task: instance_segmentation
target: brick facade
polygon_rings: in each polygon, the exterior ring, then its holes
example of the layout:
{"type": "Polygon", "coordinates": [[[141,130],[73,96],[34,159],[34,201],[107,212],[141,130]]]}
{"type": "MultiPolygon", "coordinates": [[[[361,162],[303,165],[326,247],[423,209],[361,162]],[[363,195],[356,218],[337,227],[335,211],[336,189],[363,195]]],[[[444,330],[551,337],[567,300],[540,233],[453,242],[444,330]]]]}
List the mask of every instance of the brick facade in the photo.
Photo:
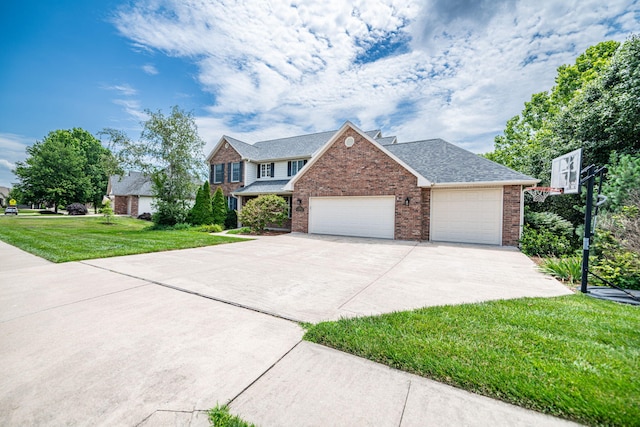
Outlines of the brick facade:
{"type": "Polygon", "coordinates": [[[294,185],[292,221],[292,231],[308,233],[309,198],[328,196],[395,196],[395,239],[404,240],[420,240],[424,238],[423,227],[423,190],[417,186],[417,178],[394,160],[376,147],[352,128],[347,128],[313,165],[294,185]],[[356,141],[352,147],[346,147],[344,141],[349,135],[356,141]],[[302,201],[301,205],[304,210],[298,210],[298,198],[302,201]],[[405,205],[406,197],[410,198],[409,205],[405,205]]]}
{"type": "Polygon", "coordinates": [[[115,196],[114,204],[113,208],[114,214],[121,215],[129,215],[133,217],[137,217],[139,215],[138,211],[139,207],[139,197],[131,195],[129,196],[115,196]],[[131,208],[129,211],[129,205],[130,204],[131,208]]]}
{"type": "Polygon", "coordinates": [[[226,197],[230,196],[232,192],[243,186],[244,175],[246,171],[242,171],[242,176],[240,182],[229,182],[228,177],[228,173],[229,163],[241,162],[241,168],[244,167],[240,154],[229,144],[225,142],[220,147],[209,161],[210,165],[219,164],[224,164],[224,178],[222,183],[214,183],[210,171],[210,179],[209,179],[212,195],[218,187],[222,188],[223,192],[226,197]]]}
{"type": "Polygon", "coordinates": [[[431,188],[422,188],[422,240],[427,241],[431,238],[429,233],[430,229],[430,217],[431,195],[431,188]]]}
{"type": "Polygon", "coordinates": [[[518,185],[503,186],[503,198],[502,245],[507,246],[519,246],[520,230],[522,186],[518,185]]]}

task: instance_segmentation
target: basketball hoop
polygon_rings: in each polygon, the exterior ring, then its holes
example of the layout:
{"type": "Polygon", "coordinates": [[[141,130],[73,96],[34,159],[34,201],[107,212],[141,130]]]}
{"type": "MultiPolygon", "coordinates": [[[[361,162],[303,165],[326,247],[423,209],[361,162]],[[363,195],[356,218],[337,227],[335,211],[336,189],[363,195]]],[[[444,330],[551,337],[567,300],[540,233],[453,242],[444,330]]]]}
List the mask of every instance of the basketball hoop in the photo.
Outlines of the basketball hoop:
{"type": "Polygon", "coordinates": [[[564,192],[562,188],[548,187],[529,187],[524,190],[527,194],[531,195],[533,202],[544,202],[549,195],[558,195],[564,192]]]}

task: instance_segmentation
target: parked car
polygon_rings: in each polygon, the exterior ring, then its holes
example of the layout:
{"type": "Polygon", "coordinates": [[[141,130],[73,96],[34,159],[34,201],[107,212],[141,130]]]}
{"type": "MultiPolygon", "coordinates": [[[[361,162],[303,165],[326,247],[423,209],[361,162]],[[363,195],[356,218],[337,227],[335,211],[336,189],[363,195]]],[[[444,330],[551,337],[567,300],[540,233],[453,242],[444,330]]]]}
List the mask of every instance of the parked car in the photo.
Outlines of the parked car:
{"type": "Polygon", "coordinates": [[[10,206],[6,208],[4,214],[7,215],[13,214],[14,215],[18,215],[18,208],[15,206],[10,206]]]}

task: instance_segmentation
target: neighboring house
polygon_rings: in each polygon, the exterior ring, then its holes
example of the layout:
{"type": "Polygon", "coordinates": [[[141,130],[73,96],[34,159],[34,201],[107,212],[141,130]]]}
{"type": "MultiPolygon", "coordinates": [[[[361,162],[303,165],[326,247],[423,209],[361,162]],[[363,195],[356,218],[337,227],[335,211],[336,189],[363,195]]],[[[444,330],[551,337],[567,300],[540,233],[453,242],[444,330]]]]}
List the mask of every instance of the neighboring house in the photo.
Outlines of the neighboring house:
{"type": "Polygon", "coordinates": [[[0,186],[0,207],[5,207],[8,205],[10,198],[9,196],[10,190],[8,187],[0,186]]]}
{"type": "Polygon", "coordinates": [[[145,212],[154,213],[153,204],[152,186],[151,179],[142,173],[138,172],[129,172],[124,175],[113,175],[109,177],[107,192],[108,197],[112,202],[112,207],[115,214],[122,215],[128,215],[135,217],[145,212]]]}
{"type": "Polygon", "coordinates": [[[340,130],[259,142],[252,145],[227,136],[222,137],[208,156],[212,191],[221,186],[230,208],[241,210],[246,201],[261,194],[278,194],[289,202],[289,222],[284,226],[294,232],[414,240],[471,243],[516,246],[521,232],[523,217],[523,186],[533,185],[539,181],[439,139],[399,143],[395,137],[383,137],[378,130],[365,132],[347,121],[340,130]]]}

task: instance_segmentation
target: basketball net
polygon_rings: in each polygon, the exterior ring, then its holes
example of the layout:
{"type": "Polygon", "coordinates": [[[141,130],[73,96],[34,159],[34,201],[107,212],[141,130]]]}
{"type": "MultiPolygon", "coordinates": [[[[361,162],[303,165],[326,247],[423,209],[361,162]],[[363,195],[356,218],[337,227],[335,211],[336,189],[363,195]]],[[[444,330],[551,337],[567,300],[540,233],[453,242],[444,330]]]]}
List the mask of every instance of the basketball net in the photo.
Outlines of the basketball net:
{"type": "Polygon", "coordinates": [[[527,187],[524,191],[531,196],[534,202],[544,202],[549,195],[558,195],[563,193],[563,189],[559,188],[549,187],[527,187]]]}

